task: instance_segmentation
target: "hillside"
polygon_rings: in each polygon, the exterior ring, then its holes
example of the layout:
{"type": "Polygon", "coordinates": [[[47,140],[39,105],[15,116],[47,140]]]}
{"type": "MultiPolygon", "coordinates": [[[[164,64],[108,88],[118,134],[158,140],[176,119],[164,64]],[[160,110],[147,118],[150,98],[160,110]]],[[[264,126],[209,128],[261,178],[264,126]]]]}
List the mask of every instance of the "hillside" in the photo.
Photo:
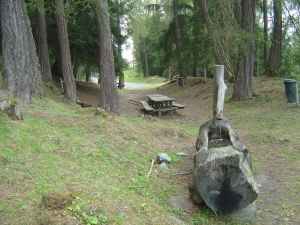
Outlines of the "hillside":
{"type": "MultiPolygon", "coordinates": [[[[107,113],[97,117],[94,113],[98,100],[99,89],[97,84],[91,83],[77,82],[77,95],[80,100],[95,107],[89,109],[70,104],[67,100],[59,96],[59,91],[54,87],[48,88],[45,101],[36,100],[34,105],[21,105],[24,121],[18,122],[10,121],[0,113],[0,166],[1,170],[0,195],[0,224],[88,224],[165,224],[223,224],[223,218],[202,206],[195,205],[190,198],[187,186],[190,181],[190,173],[193,169],[192,155],[195,151],[195,143],[199,126],[212,118],[212,98],[213,80],[201,78],[190,78],[185,81],[184,87],[179,87],[177,82],[166,84],[158,88],[137,90],[119,90],[120,102],[120,117],[107,113]],[[141,117],[143,113],[142,108],[134,103],[146,99],[146,94],[159,93],[175,98],[177,102],[188,106],[177,111],[172,117],[165,115],[155,121],[141,117]],[[156,164],[149,178],[147,179],[152,159],[160,152],[168,153],[173,158],[168,170],[163,170],[156,164]],[[189,153],[188,157],[182,158],[175,156],[179,152],[189,153]]],[[[246,145],[252,153],[253,171],[257,182],[261,184],[260,193],[257,203],[257,224],[295,224],[300,221],[300,169],[299,108],[292,104],[287,104],[285,99],[283,79],[255,78],[253,87],[256,97],[251,100],[243,102],[229,102],[232,89],[230,85],[226,93],[228,102],[224,107],[224,114],[240,138],[240,142],[246,145]]]]}

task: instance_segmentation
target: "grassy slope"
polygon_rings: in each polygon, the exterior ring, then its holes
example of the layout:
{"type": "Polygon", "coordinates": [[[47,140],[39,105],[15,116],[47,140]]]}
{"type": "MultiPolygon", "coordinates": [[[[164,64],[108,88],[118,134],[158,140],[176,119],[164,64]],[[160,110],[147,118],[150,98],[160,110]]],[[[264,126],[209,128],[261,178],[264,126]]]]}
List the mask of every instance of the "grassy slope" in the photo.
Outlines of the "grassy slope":
{"type": "Polygon", "coordinates": [[[157,76],[153,76],[146,78],[142,76],[144,75],[142,75],[130,70],[128,70],[124,72],[125,80],[126,82],[135,83],[149,84],[150,85],[145,88],[154,88],[162,85],[166,83],[164,82],[166,79],[156,75],[157,76]]]}
{"type": "MultiPolygon", "coordinates": [[[[97,216],[100,224],[99,216],[108,224],[143,224],[153,220],[159,224],[169,221],[170,208],[168,203],[171,192],[176,193],[172,184],[168,184],[164,177],[152,176],[150,180],[146,178],[150,166],[149,159],[153,158],[160,150],[153,147],[147,140],[153,135],[150,130],[156,130],[158,125],[165,131],[173,131],[174,125],[163,122],[153,123],[140,119],[130,119],[122,117],[114,117],[114,115],[98,116],[93,115],[92,109],[82,109],[77,106],[58,99],[56,95],[48,92],[48,98],[42,101],[38,100],[31,106],[23,106],[24,121],[16,122],[8,120],[4,114],[0,113],[0,145],[1,179],[0,224],[38,224],[40,220],[45,224],[52,220],[54,224],[67,220],[71,225],[71,215],[78,213],[78,219],[86,222],[93,217],[85,219],[81,213],[85,211],[88,215],[91,211],[93,216],[97,216]],[[50,191],[54,191],[66,196],[70,194],[78,198],[69,208],[65,207],[57,212],[63,217],[50,215],[51,210],[48,211],[40,207],[41,197],[50,191]]],[[[58,199],[46,206],[54,208],[63,200],[58,199]]],[[[174,127],[178,131],[190,136],[191,131],[187,132],[181,127],[174,127]]]]}
{"type": "MultiPolygon", "coordinates": [[[[162,150],[148,140],[157,136],[156,132],[160,131],[160,141],[168,138],[168,134],[177,131],[181,138],[194,140],[197,134],[198,125],[190,126],[178,125],[161,120],[153,122],[136,118],[115,117],[109,114],[105,116],[95,116],[90,109],[82,109],[75,105],[70,105],[67,101],[58,98],[56,93],[48,92],[45,101],[36,100],[34,105],[22,106],[23,110],[24,121],[16,122],[8,120],[4,114],[0,113],[0,224],[50,224],[51,220],[53,224],[58,224],[63,221],[72,224],[79,220],[84,223],[96,224],[94,216],[97,217],[98,224],[136,224],[157,224],[176,223],[175,217],[184,221],[188,224],[210,224],[206,212],[193,216],[182,213],[171,206],[169,200],[171,195],[179,194],[180,190],[166,178],[168,174],[161,172],[146,179],[150,167],[149,160],[162,150]],[[41,199],[50,191],[63,193],[61,198],[55,199],[46,206],[48,210],[40,206],[41,199]],[[53,210],[65,197],[70,195],[77,198],[61,209],[53,210]],[[83,211],[89,216],[84,217],[83,211]]],[[[230,119],[232,127],[243,137],[243,143],[257,150],[253,154],[254,173],[261,173],[269,166],[266,162],[272,154],[276,159],[276,163],[285,164],[282,169],[287,171],[286,182],[293,181],[291,188],[293,193],[300,188],[300,181],[299,176],[293,176],[293,170],[298,171],[300,158],[299,149],[299,109],[286,104],[279,105],[277,101],[284,102],[284,95],[276,88],[283,85],[279,80],[268,80],[256,87],[259,97],[253,102],[226,103],[226,117],[230,119]],[[280,138],[285,139],[286,143],[275,150],[271,146],[277,146],[280,138]]],[[[299,204],[289,200],[284,201],[278,198],[282,207],[282,218],[293,219],[293,215],[299,213],[299,204]]],[[[180,165],[181,161],[174,157],[175,165],[180,165]]],[[[299,194],[295,197],[300,201],[299,194]]]]}

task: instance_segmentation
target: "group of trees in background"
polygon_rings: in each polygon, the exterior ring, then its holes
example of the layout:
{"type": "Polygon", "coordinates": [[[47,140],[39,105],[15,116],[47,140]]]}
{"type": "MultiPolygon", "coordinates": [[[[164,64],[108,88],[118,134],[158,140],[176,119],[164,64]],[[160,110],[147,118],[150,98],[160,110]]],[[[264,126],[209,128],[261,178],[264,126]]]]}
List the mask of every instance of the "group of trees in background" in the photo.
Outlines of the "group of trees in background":
{"type": "Polygon", "coordinates": [[[224,65],[229,76],[234,75],[234,83],[233,100],[245,100],[252,97],[252,76],[288,77],[300,74],[300,61],[298,48],[299,44],[299,10],[300,2],[296,0],[225,0],[161,0],[159,1],[140,1],[140,8],[136,10],[135,15],[138,19],[130,24],[132,28],[136,63],[145,76],[154,74],[161,75],[168,74],[168,65],[176,68],[178,74],[184,77],[188,75],[197,76],[208,73],[213,71],[213,65],[218,64],[224,65]]]}
{"type": "Polygon", "coordinates": [[[133,40],[134,68],[143,73],[145,77],[154,75],[165,76],[168,72],[169,67],[175,68],[175,73],[184,77],[211,73],[215,64],[225,65],[227,76],[234,76],[233,100],[244,100],[252,98],[252,77],[261,75],[286,77],[299,74],[299,0],[293,0],[225,0],[73,0],[1,0],[1,17],[2,45],[1,54],[3,58],[4,71],[3,75],[5,88],[11,91],[25,102],[31,102],[31,97],[44,97],[43,82],[49,82],[55,77],[62,77],[66,87],[65,95],[73,102],[77,101],[75,80],[84,76],[86,81],[90,81],[93,74],[99,74],[99,81],[101,88],[99,95],[99,107],[118,113],[118,98],[116,88],[116,76],[118,76],[120,88],[124,83],[124,71],[126,64],[122,56],[122,47],[129,36],[133,40]]]}
{"type": "MultiPolygon", "coordinates": [[[[92,71],[96,71],[99,76],[100,89],[98,105],[106,110],[118,113],[119,104],[116,86],[116,71],[122,71],[123,63],[119,49],[125,40],[121,38],[120,29],[111,29],[110,23],[115,24],[114,13],[109,14],[109,6],[107,0],[85,0],[73,1],[55,0],[51,1],[43,0],[1,0],[1,29],[3,68],[4,87],[26,103],[32,103],[32,97],[44,98],[44,83],[56,78],[62,78],[64,83],[64,94],[73,103],[77,102],[75,80],[78,76],[80,70],[85,72],[86,80],[90,80],[92,71]],[[115,62],[119,68],[115,70],[115,62]],[[116,53],[114,58],[114,50],[116,53]]],[[[120,0],[108,2],[112,5],[120,0]]],[[[117,16],[122,16],[119,10],[117,16]]],[[[119,20],[118,26],[122,25],[119,20]]]]}

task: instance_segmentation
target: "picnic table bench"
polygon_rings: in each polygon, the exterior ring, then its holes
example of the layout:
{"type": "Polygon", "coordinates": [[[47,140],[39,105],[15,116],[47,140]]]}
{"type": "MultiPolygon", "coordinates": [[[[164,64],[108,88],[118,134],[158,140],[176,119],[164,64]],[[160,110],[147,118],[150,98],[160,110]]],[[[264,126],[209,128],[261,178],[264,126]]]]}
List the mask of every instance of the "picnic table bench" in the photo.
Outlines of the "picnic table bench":
{"type": "Polygon", "coordinates": [[[154,108],[151,107],[148,102],[144,101],[140,101],[140,102],[143,106],[145,110],[150,112],[155,110],[154,109],[154,108]]]}
{"type": "Polygon", "coordinates": [[[172,105],[172,106],[177,107],[180,109],[183,109],[187,106],[185,105],[173,102],[172,105]]]}

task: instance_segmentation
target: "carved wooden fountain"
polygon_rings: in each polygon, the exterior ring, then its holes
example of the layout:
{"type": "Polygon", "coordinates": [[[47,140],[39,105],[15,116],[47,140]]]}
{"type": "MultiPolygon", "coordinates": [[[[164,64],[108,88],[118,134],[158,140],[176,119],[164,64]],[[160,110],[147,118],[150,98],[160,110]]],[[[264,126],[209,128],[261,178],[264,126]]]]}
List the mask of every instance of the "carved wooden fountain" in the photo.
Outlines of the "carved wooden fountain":
{"type": "Polygon", "coordinates": [[[196,143],[196,147],[197,151],[194,155],[194,167],[193,180],[189,187],[192,194],[192,199],[197,203],[205,202],[208,207],[217,212],[223,213],[233,213],[243,209],[255,201],[258,196],[258,190],[259,186],[253,178],[252,172],[251,157],[249,149],[244,145],[240,143],[237,133],[231,128],[229,122],[223,115],[223,110],[225,94],[227,87],[224,81],[224,66],[216,65],[215,69],[213,113],[213,118],[200,127],[196,143]]]}

